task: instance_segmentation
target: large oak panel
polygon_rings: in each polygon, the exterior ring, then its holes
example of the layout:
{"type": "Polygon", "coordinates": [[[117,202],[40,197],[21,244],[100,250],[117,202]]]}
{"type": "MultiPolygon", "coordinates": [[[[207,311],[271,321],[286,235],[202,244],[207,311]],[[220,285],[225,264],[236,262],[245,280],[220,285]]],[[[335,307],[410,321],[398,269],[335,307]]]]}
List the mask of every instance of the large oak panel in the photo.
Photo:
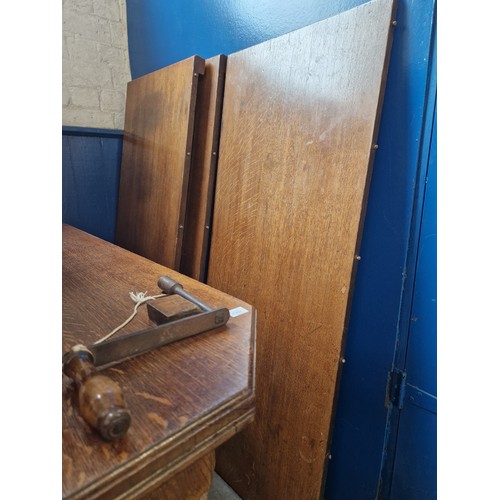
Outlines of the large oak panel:
{"type": "Polygon", "coordinates": [[[196,56],[159,70],[129,82],[127,89],[124,138],[117,220],[116,243],[128,250],[179,271],[184,229],[193,137],[197,90],[199,75],[204,73],[205,63],[200,57],[196,56]]]}
{"type": "Polygon", "coordinates": [[[244,499],[313,499],[321,495],[335,397],[357,261],[392,37],[395,5],[392,0],[376,0],[329,19],[228,56],[208,284],[253,304],[258,312],[258,329],[256,387],[257,411],[255,423],[220,449],[217,456],[217,470],[244,499]]]}

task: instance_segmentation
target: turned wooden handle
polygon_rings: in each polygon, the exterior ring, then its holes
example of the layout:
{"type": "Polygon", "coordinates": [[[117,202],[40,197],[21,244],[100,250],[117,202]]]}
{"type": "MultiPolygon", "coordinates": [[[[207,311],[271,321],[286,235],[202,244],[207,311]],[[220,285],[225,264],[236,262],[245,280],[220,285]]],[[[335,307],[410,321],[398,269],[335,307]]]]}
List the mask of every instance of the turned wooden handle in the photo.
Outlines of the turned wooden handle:
{"type": "Polygon", "coordinates": [[[130,425],[131,419],[130,414],[125,405],[122,391],[119,385],[108,377],[98,373],[95,368],[92,353],[83,347],[81,348],[74,348],[63,357],[63,372],[75,382],[77,386],[78,409],[81,415],[90,426],[98,431],[105,440],[114,440],[124,436],[130,425]]]}

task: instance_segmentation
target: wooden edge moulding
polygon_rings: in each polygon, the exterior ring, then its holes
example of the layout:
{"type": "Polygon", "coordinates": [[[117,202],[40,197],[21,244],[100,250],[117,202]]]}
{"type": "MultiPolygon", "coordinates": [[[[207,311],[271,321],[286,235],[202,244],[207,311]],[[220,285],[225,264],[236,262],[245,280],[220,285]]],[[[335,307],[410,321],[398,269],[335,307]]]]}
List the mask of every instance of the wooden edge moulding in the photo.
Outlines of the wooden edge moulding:
{"type": "Polygon", "coordinates": [[[199,84],[192,164],[187,203],[187,210],[180,271],[184,274],[204,282],[206,278],[206,272],[211,229],[216,170],[218,156],[223,93],[226,64],[227,56],[219,55],[206,60],[205,73],[200,79],[199,84]]]}

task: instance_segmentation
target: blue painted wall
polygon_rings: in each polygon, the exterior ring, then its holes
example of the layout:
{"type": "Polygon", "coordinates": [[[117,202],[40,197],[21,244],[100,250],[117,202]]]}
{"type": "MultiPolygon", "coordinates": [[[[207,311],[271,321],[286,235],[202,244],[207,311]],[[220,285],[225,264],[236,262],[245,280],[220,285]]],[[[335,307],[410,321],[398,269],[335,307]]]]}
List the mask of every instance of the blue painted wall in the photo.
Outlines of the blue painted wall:
{"type": "Polygon", "coordinates": [[[221,54],[229,54],[326,18],[366,2],[366,0],[310,0],[306,2],[301,0],[174,0],[167,2],[163,0],[127,0],[127,23],[129,42],[129,53],[132,78],[136,78],[157,69],[195,55],[206,58],[221,54]]]}
{"type": "Polygon", "coordinates": [[[63,127],[62,150],[62,210],[63,222],[74,226],[110,242],[114,242],[119,181],[123,135],[121,131],[68,127],[63,127]]]}
{"type": "MultiPolygon", "coordinates": [[[[393,48],[379,138],[379,148],[375,162],[355,291],[347,340],[346,363],[343,371],[332,443],[332,457],[326,485],[326,497],[338,499],[374,499],[377,494],[385,444],[387,413],[385,398],[387,375],[393,366],[395,345],[400,338],[401,305],[406,304],[403,295],[407,279],[413,216],[418,207],[415,201],[424,158],[428,157],[428,141],[423,140],[429,99],[434,0],[400,0],[393,48]]],[[[206,58],[221,53],[229,54],[364,3],[360,0],[271,1],[229,0],[127,0],[130,63],[133,78],[196,54],[206,58]]]]}

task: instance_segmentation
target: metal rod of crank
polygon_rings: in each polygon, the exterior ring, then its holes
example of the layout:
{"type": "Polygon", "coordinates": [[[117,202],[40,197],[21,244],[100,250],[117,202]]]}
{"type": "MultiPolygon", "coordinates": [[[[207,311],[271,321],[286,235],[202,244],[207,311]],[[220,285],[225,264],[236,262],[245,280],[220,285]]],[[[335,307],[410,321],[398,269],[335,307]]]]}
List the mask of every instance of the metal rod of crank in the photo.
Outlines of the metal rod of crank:
{"type": "Polygon", "coordinates": [[[182,285],[171,278],[167,276],[161,276],[158,281],[158,286],[165,294],[169,295],[176,294],[180,296],[189,301],[197,306],[203,311],[210,312],[213,308],[204,303],[184,290],[182,285]]]}

